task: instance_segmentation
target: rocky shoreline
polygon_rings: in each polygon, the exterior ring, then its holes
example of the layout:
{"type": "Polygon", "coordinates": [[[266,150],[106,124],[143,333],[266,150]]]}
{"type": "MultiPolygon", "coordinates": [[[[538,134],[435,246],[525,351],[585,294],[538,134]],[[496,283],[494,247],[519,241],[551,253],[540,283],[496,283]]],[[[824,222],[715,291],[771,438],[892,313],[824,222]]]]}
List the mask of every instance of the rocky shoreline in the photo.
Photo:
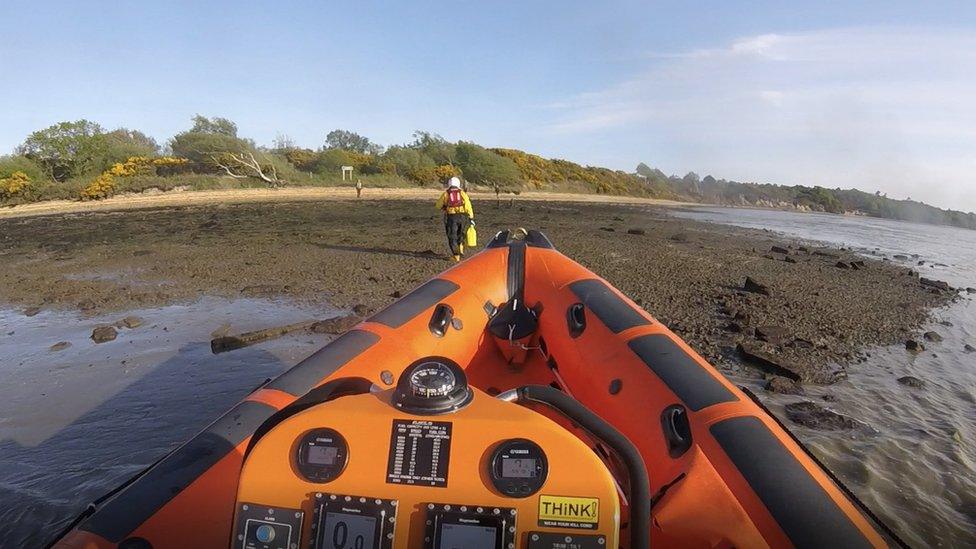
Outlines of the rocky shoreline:
{"type": "MultiPolygon", "coordinates": [[[[924,340],[917,331],[932,310],[956,299],[957,291],[938,281],[921,278],[910,267],[913,261],[867,259],[849,250],[816,247],[759,230],[742,229],[668,217],[666,210],[649,206],[584,203],[509,202],[483,199],[474,202],[482,238],[506,227],[536,227],[547,233],[558,249],[610,281],[725,372],[768,377],[770,391],[801,393],[803,383],[830,383],[844,377],[847,364],[863,361],[872,345],[912,342],[906,352],[923,352],[924,340]]],[[[202,296],[281,298],[340,306],[368,315],[449,266],[440,218],[430,203],[412,200],[226,204],[0,219],[0,301],[31,314],[44,309],[78,310],[83,316],[192,301],[202,296]]]]}

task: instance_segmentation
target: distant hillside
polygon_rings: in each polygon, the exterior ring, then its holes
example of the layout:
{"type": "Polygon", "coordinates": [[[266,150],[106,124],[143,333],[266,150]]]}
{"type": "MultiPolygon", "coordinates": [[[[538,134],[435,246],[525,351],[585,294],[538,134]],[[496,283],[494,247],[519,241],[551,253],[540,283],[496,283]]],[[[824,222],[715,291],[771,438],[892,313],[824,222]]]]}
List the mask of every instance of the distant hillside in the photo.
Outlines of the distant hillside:
{"type": "Polygon", "coordinates": [[[910,200],[896,200],[855,190],[745,183],[688,174],[683,177],[669,176],[642,163],[633,173],[543,157],[510,148],[486,148],[471,142],[450,142],[435,133],[416,131],[410,143],[383,147],[354,132],[336,129],[324,135],[324,144],[317,149],[297,147],[286,135],[279,135],[272,147],[259,146],[251,139],[238,135],[238,126],[227,118],[195,116],[190,128],[173,136],[163,147],[142,132],[126,128],[107,131],[98,124],[85,120],[62,122],[30,134],[14,155],[0,156],[0,206],[54,199],[100,199],[114,194],[152,190],[233,188],[253,186],[315,185],[322,186],[353,184],[342,175],[344,167],[352,167],[354,176],[369,186],[437,186],[453,176],[460,176],[470,185],[507,192],[525,189],[641,196],[725,205],[753,206],[863,215],[976,229],[975,214],[941,209],[910,200]]]}
{"type": "Polygon", "coordinates": [[[642,163],[637,167],[637,174],[658,187],[666,181],[676,193],[700,202],[721,205],[769,207],[852,215],[860,215],[922,223],[947,225],[976,230],[976,214],[938,208],[918,201],[891,199],[879,192],[869,193],[854,189],[829,189],[821,187],[789,186],[768,184],[746,183],[716,179],[710,175],[700,179],[696,174],[690,173],[682,178],[667,175],[642,163]]]}

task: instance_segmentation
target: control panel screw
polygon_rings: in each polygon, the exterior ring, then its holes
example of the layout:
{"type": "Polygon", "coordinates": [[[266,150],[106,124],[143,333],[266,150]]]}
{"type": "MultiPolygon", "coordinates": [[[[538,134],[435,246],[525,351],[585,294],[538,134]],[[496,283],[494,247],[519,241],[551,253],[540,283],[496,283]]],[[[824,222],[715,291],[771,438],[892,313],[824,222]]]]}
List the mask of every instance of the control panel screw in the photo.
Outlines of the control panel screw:
{"type": "Polygon", "coordinates": [[[392,385],[394,381],[393,374],[388,370],[383,370],[380,375],[382,382],[387,385],[392,385]]]}
{"type": "Polygon", "coordinates": [[[540,539],[538,535],[539,534],[532,534],[531,537],[532,541],[537,541],[540,539]]]}

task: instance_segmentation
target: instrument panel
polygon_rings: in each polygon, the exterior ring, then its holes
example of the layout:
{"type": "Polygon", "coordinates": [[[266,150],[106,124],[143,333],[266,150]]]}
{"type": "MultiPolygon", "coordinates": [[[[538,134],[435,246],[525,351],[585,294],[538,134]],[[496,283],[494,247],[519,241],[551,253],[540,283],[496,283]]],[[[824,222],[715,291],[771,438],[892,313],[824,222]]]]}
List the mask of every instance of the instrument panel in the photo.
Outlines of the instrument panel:
{"type": "Polygon", "coordinates": [[[460,395],[438,386],[437,376],[428,371],[423,374],[424,392],[450,396],[449,411],[437,412],[437,406],[426,402],[421,412],[399,404],[410,401],[396,394],[398,390],[347,396],[303,410],[279,423],[258,440],[245,459],[238,490],[233,547],[244,549],[356,549],[421,548],[450,549],[579,548],[618,546],[619,502],[612,475],[590,447],[552,420],[518,404],[498,400],[474,388],[460,395]]]}

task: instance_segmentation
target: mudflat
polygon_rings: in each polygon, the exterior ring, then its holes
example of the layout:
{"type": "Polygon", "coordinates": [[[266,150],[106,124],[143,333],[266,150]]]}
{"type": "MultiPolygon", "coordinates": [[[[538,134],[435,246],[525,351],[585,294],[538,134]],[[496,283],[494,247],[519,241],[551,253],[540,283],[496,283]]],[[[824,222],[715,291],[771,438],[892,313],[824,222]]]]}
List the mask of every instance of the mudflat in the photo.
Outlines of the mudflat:
{"type": "MultiPolygon", "coordinates": [[[[79,310],[90,315],[196,300],[203,296],[279,298],[355,309],[359,314],[378,310],[450,265],[443,227],[432,202],[408,195],[394,199],[344,200],[317,199],[198,203],[152,208],[86,211],[0,218],[0,301],[30,312],[42,309],[79,310]]],[[[846,250],[818,248],[761,231],[734,228],[668,217],[666,209],[643,203],[564,202],[475,196],[474,203],[482,244],[498,230],[517,227],[542,229],[560,251],[607,279],[724,371],[824,383],[843,377],[845,364],[861,360],[868,345],[905,342],[928,316],[929,311],[952,300],[955,292],[923,285],[915,273],[892,262],[866,259],[846,250]]]]}

